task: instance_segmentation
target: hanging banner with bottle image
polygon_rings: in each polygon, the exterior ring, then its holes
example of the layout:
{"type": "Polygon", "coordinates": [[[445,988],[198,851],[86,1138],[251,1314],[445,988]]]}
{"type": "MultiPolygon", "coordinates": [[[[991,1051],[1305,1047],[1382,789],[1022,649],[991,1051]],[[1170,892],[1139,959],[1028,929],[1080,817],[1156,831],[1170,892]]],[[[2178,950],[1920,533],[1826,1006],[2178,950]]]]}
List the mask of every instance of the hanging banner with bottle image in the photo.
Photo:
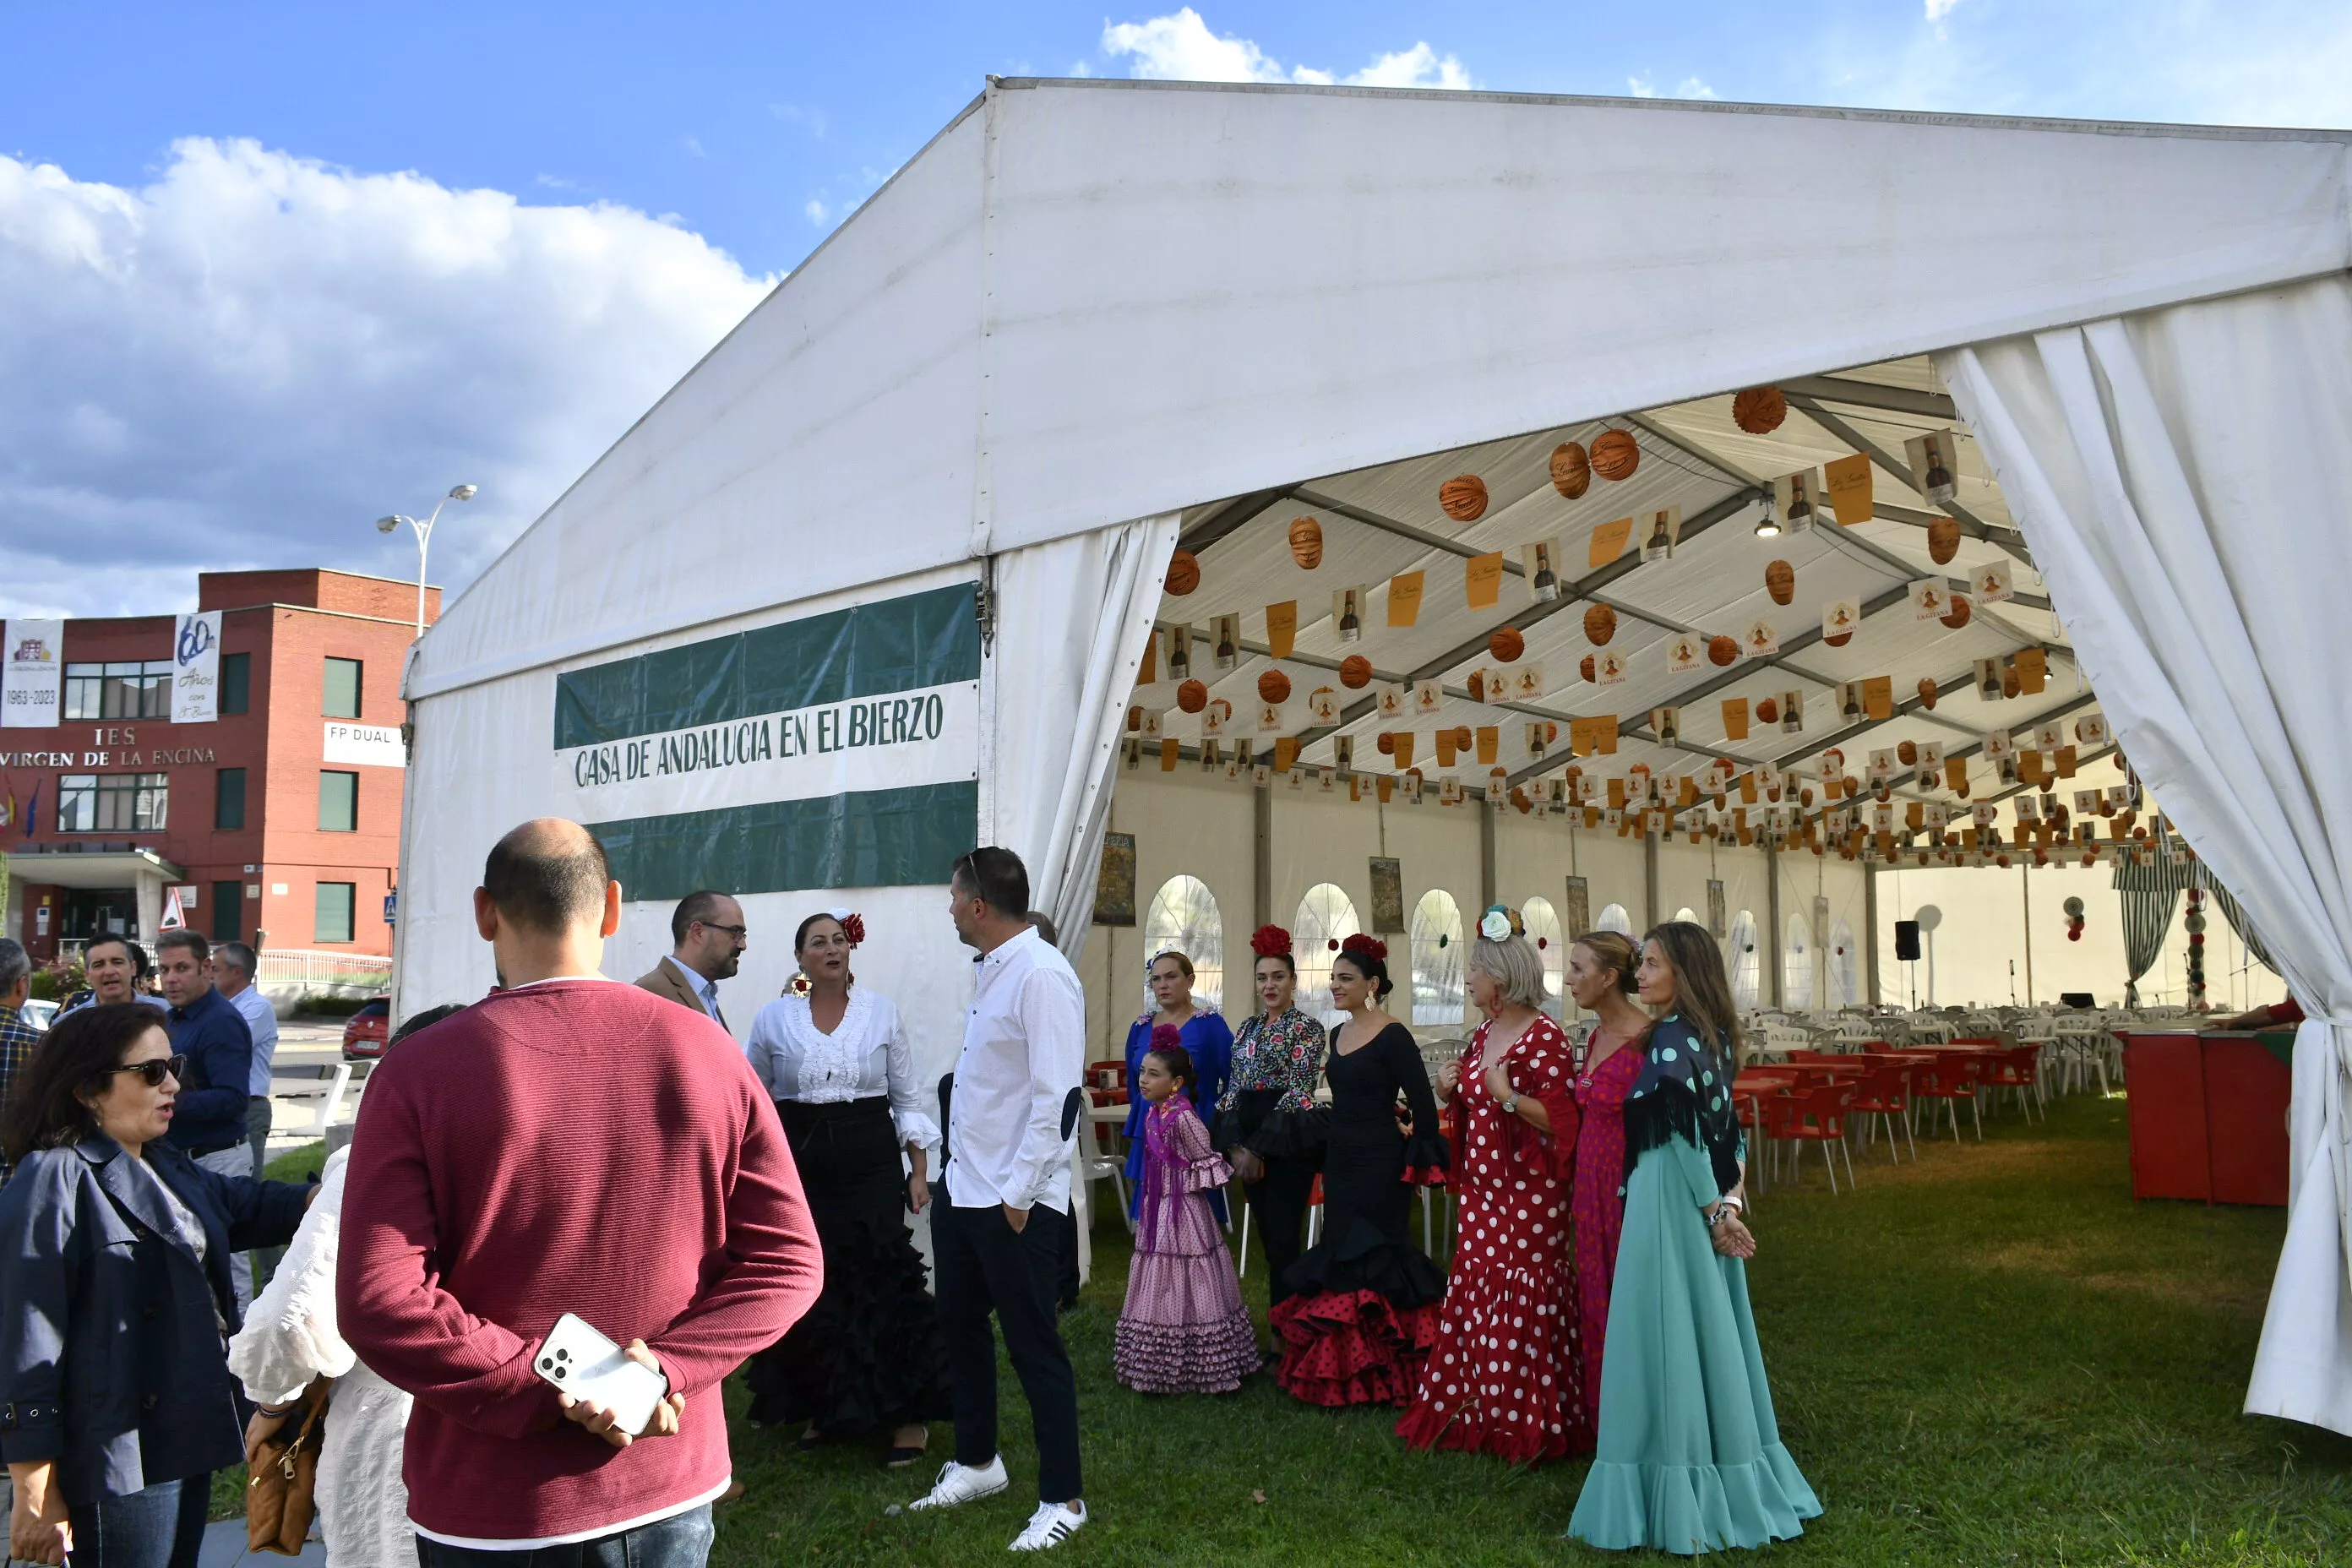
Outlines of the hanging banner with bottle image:
{"type": "Polygon", "coordinates": [[[977,826],[980,647],[972,583],[963,583],[565,671],[557,677],[553,708],[551,811],[593,826],[630,900],[675,899],[703,886],[751,893],[794,889],[939,884],[954,857],[971,847],[977,826]]]}
{"type": "Polygon", "coordinates": [[[215,611],[176,616],[173,640],[171,722],[176,723],[215,721],[218,715],[218,675],[223,613],[215,611]]]}
{"type": "Polygon", "coordinates": [[[1905,449],[1915,486],[1930,503],[1941,507],[1956,500],[1957,437],[1953,430],[1929,431],[1906,440],[1905,449]]]}

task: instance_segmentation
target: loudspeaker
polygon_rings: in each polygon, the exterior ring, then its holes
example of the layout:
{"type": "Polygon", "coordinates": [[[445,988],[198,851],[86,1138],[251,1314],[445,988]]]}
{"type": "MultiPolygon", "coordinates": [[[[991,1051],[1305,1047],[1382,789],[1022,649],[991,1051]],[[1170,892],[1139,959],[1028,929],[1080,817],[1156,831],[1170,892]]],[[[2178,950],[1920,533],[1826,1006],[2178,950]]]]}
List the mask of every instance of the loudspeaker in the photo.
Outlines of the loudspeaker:
{"type": "Polygon", "coordinates": [[[1916,921],[1898,921],[1895,924],[1895,955],[1898,961],[1917,961],[1921,956],[1921,948],[1919,937],[1920,928],[1916,921]]]}

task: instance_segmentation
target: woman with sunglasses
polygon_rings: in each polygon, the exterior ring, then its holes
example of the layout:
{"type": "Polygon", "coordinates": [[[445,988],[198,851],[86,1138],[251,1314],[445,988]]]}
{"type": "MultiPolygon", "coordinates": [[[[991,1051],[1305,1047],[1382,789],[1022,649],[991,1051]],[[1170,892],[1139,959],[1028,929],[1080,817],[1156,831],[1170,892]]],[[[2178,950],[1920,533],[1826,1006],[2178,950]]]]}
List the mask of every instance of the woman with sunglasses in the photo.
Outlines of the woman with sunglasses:
{"type": "Polygon", "coordinates": [[[59,1022],[46,1037],[19,1085],[0,1135],[16,1173],[0,1194],[0,1447],[14,1489],[9,1552],[31,1563],[63,1564],[68,1554],[111,1568],[195,1568],[214,1472],[242,1461],[246,1445],[225,1342],[239,1323],[229,1276],[231,1254],[289,1243],[315,1187],[215,1174],[167,1144],[181,1070],[158,1013],[135,1002],[94,1005],[59,1022]]]}

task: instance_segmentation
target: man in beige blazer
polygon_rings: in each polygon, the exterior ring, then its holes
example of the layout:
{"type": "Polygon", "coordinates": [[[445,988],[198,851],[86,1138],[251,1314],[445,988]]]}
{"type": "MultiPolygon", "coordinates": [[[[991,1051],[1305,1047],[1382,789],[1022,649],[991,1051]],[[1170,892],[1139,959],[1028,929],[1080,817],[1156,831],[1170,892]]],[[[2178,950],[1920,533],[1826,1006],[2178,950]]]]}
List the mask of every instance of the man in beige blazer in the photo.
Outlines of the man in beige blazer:
{"type": "Polygon", "coordinates": [[[671,918],[675,951],[635,983],[641,988],[683,1005],[702,1011],[724,1029],[729,1026],[718,1002],[717,982],[736,975],[748,939],[743,913],[736,899],[717,891],[698,889],[678,902],[671,918]]]}

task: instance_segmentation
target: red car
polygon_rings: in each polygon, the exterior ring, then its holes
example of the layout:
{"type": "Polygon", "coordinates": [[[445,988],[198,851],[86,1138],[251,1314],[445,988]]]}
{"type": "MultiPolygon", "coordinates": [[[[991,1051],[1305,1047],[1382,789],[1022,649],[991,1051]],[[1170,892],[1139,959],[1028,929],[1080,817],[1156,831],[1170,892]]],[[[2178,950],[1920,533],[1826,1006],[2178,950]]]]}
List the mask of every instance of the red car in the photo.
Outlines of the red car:
{"type": "Polygon", "coordinates": [[[342,1055],[346,1059],[380,1058],[386,1048],[389,1031],[390,997],[381,996],[368,1000],[348,1022],[341,1041],[342,1055]]]}

